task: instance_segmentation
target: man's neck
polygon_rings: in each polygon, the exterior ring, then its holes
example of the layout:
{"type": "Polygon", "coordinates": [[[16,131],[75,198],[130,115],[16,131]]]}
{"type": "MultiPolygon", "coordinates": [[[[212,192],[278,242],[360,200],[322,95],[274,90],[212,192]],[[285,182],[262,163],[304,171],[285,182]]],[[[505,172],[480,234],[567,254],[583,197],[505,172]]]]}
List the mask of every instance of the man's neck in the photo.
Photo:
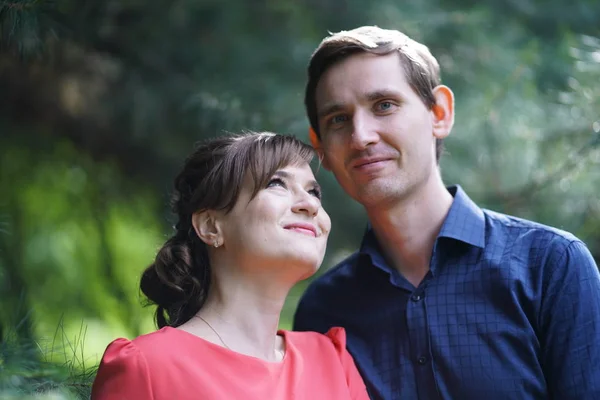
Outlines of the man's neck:
{"type": "Polygon", "coordinates": [[[434,244],[453,201],[453,197],[447,190],[439,179],[404,198],[392,207],[384,209],[371,209],[367,211],[374,233],[388,262],[402,274],[413,286],[417,287],[428,272],[434,244]]]}

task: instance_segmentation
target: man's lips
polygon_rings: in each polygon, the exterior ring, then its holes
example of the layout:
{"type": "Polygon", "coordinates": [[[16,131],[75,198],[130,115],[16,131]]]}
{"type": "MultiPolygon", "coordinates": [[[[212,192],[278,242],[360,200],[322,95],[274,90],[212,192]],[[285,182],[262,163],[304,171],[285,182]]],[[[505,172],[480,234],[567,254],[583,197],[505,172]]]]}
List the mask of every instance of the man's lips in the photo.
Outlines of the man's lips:
{"type": "Polygon", "coordinates": [[[317,230],[315,226],[311,224],[307,223],[293,223],[295,224],[291,224],[284,226],[284,229],[288,230],[292,230],[297,232],[315,237],[317,236],[317,230]]]}
{"type": "Polygon", "coordinates": [[[383,162],[392,160],[392,157],[362,157],[351,160],[349,167],[353,169],[361,169],[376,165],[383,162]]]}

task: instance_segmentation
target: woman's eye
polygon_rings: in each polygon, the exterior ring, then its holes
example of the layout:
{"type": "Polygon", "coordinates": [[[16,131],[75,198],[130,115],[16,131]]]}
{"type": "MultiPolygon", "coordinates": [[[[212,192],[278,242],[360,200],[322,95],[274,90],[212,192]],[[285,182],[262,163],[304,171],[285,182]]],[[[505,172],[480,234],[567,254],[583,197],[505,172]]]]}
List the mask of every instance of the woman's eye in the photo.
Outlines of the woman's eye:
{"type": "Polygon", "coordinates": [[[286,187],[285,183],[282,179],[278,178],[274,178],[270,180],[267,185],[267,188],[276,186],[280,186],[284,188],[286,187]]]}
{"type": "Polygon", "coordinates": [[[321,200],[322,198],[322,194],[321,189],[317,188],[315,188],[308,191],[308,193],[312,195],[318,199],[321,200]]]}

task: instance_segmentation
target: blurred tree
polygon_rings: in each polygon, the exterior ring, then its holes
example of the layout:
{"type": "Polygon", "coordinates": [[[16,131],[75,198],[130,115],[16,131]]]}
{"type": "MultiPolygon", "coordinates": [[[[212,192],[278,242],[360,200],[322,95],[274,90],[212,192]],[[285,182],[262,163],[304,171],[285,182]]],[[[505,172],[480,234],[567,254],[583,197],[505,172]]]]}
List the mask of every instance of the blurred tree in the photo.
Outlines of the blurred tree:
{"type": "MultiPolygon", "coordinates": [[[[78,332],[82,318],[88,326],[87,354],[96,354],[116,335],[132,336],[151,329],[150,310],[140,310],[137,283],[139,275],[169,231],[170,219],[166,205],[171,179],[193,142],[229,131],[246,129],[282,131],[305,137],[307,124],[302,103],[306,62],[319,41],[329,32],[369,24],[400,29],[429,46],[440,61],[445,82],[457,93],[457,119],[441,165],[447,183],[460,183],[482,205],[570,230],[584,240],[600,261],[600,138],[600,26],[600,3],[594,0],[513,1],[425,0],[362,2],[355,0],[279,0],[241,1],[190,0],[148,2],[107,0],[0,0],[0,211],[6,235],[0,234],[0,328],[5,328],[18,306],[29,316],[19,334],[26,338],[52,336],[62,314],[67,338],[78,332]]],[[[318,171],[325,190],[324,204],[334,221],[325,268],[357,246],[366,220],[360,207],[345,196],[330,174],[318,171]]],[[[297,300],[306,284],[301,284],[291,293],[281,323],[287,328],[297,300]]]]}

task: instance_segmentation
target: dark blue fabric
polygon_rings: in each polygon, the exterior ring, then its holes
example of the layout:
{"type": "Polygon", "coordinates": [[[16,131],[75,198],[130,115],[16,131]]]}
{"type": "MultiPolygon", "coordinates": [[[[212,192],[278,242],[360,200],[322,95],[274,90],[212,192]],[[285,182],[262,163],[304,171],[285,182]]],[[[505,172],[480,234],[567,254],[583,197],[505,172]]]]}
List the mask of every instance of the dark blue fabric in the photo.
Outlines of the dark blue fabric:
{"type": "Polygon", "coordinates": [[[325,332],[332,326],[343,326],[347,331],[347,345],[366,383],[372,399],[453,399],[457,400],[556,399],[600,399],[600,275],[591,254],[583,243],[569,233],[528,221],[481,209],[472,202],[459,186],[448,188],[455,198],[434,247],[429,272],[417,289],[386,263],[372,231],[367,229],[360,250],[315,280],[303,295],[295,316],[294,329],[325,332]]]}

